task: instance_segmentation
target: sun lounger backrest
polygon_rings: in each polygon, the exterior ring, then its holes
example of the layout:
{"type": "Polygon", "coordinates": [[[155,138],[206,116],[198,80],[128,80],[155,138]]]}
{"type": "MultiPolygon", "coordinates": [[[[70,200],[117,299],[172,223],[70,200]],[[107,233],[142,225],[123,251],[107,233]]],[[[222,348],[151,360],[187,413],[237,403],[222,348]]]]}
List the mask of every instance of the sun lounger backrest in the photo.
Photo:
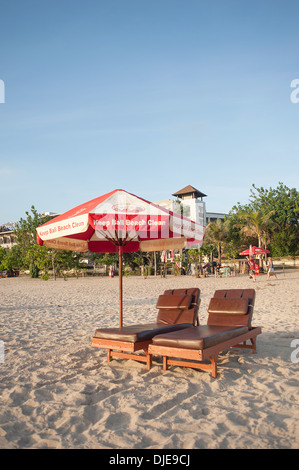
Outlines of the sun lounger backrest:
{"type": "Polygon", "coordinates": [[[199,309],[200,301],[200,289],[198,288],[191,288],[187,289],[179,289],[165,290],[164,294],[175,295],[187,294],[192,296],[192,306],[193,306],[195,310],[195,314],[197,315],[199,309]]]}
{"type": "Polygon", "coordinates": [[[200,292],[198,288],[192,289],[180,289],[166,290],[163,295],[159,296],[158,301],[156,306],[159,310],[157,320],[158,323],[173,324],[180,324],[184,323],[193,325],[197,324],[197,317],[200,300],[200,292]]]}
{"type": "Polygon", "coordinates": [[[214,296],[210,302],[208,310],[209,315],[207,325],[238,326],[246,326],[251,327],[251,322],[255,297],[255,289],[232,289],[230,290],[219,290],[215,291],[214,296]]]}
{"type": "Polygon", "coordinates": [[[188,288],[186,289],[177,289],[167,290],[163,293],[166,294],[176,295],[185,294],[190,295],[192,296],[192,300],[189,314],[192,315],[192,308],[193,310],[193,322],[191,322],[195,325],[199,325],[199,317],[198,317],[200,301],[200,289],[198,288],[188,288]]]}

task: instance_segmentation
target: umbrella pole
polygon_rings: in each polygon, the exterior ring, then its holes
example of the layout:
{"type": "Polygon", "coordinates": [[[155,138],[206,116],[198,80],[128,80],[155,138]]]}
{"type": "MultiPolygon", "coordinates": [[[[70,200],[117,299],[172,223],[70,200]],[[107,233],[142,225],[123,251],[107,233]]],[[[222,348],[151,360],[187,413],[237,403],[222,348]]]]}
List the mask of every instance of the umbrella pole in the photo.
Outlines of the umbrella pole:
{"type": "Polygon", "coordinates": [[[122,281],[122,258],[123,250],[122,246],[119,246],[118,248],[119,260],[119,323],[120,329],[123,325],[123,300],[122,281]]]}

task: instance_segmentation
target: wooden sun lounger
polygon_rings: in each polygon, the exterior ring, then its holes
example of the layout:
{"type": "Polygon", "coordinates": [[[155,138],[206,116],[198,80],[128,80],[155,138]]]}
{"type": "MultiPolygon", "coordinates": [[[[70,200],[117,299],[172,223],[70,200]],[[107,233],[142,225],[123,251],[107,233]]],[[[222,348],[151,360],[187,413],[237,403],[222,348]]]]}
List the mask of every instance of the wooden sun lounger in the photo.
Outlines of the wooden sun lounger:
{"type": "Polygon", "coordinates": [[[151,366],[151,355],[148,354],[148,348],[152,341],[152,338],[156,335],[188,328],[198,324],[198,312],[200,301],[200,290],[197,288],[183,289],[166,290],[163,295],[159,296],[156,306],[158,310],[158,314],[156,323],[142,324],[127,326],[120,328],[97,329],[94,335],[91,339],[91,345],[97,347],[107,349],[107,362],[110,362],[112,357],[117,357],[136,360],[137,361],[146,362],[148,370],[151,366]],[[142,350],[145,354],[133,354],[142,350]]]}
{"type": "MultiPolygon", "coordinates": [[[[163,355],[163,370],[167,369],[169,365],[173,365],[189,367],[211,371],[212,377],[217,378],[217,362],[219,353],[231,347],[250,348],[254,354],[256,351],[256,336],[261,333],[261,328],[251,326],[255,295],[254,289],[232,289],[230,290],[222,290],[215,291],[214,296],[210,302],[208,310],[209,315],[207,325],[188,328],[180,331],[155,336],[148,348],[148,354],[153,355],[163,355]],[[211,360],[208,364],[201,362],[207,359],[211,360]],[[250,344],[246,343],[250,340],[250,344]]],[[[150,359],[147,364],[148,370],[151,366],[152,362],[150,359]]]]}

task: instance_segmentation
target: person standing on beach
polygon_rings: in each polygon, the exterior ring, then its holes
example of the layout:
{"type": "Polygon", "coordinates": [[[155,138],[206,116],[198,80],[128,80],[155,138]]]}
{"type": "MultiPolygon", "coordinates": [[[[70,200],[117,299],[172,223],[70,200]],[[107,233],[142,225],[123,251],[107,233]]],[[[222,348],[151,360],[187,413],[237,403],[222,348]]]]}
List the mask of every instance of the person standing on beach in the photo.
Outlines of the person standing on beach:
{"type": "Polygon", "coordinates": [[[267,280],[269,280],[271,274],[274,274],[275,278],[278,279],[276,274],[274,270],[274,267],[273,262],[271,257],[269,257],[268,260],[269,260],[268,265],[268,269],[267,280]]]}
{"type": "Polygon", "coordinates": [[[253,257],[248,258],[247,256],[247,260],[249,260],[249,277],[251,280],[252,278],[254,282],[256,281],[255,274],[255,261],[253,257]]]}

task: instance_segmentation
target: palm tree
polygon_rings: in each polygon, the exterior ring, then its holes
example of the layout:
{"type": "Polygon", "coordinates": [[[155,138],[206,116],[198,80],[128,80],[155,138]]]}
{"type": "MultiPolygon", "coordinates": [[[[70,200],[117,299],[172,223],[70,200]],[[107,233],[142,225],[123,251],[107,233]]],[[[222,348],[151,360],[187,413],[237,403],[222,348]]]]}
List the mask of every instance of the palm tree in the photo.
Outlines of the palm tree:
{"type": "MultiPolygon", "coordinates": [[[[256,237],[258,240],[258,247],[262,248],[262,243],[267,250],[267,242],[270,237],[270,230],[274,224],[271,218],[275,211],[270,211],[266,214],[260,210],[248,212],[243,211],[240,213],[241,217],[245,222],[247,224],[240,230],[244,235],[250,237],[256,237]]],[[[260,266],[263,267],[263,256],[260,255],[260,266]]]]}
{"type": "Polygon", "coordinates": [[[214,221],[216,222],[211,222],[207,225],[206,232],[206,241],[210,241],[211,243],[216,245],[218,252],[218,261],[221,265],[221,259],[223,251],[223,247],[227,239],[228,231],[228,226],[227,221],[223,221],[219,219],[220,220],[214,221]]]}
{"type": "Polygon", "coordinates": [[[244,235],[250,237],[256,237],[258,240],[258,247],[262,248],[262,243],[266,247],[267,240],[269,237],[269,229],[273,223],[271,218],[275,211],[271,211],[265,214],[262,210],[248,212],[242,211],[238,214],[242,217],[240,218],[247,224],[240,230],[244,235]]]}

